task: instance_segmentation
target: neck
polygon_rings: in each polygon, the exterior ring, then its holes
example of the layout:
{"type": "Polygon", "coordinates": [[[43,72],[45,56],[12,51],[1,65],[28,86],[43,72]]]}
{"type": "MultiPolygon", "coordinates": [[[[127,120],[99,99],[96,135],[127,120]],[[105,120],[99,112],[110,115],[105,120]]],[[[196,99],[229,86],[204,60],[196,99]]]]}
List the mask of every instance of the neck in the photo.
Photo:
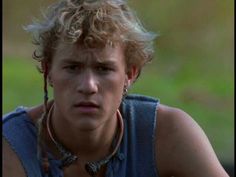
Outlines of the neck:
{"type": "MultiPolygon", "coordinates": [[[[92,129],[81,129],[80,126],[75,123],[71,123],[61,116],[59,116],[59,112],[57,112],[56,107],[52,108],[54,110],[51,114],[51,127],[53,134],[54,138],[68,150],[72,153],[78,156],[80,160],[80,162],[93,161],[103,158],[111,153],[112,149],[111,145],[118,128],[118,122],[116,116],[116,112],[112,117],[101,123],[96,127],[92,129]]],[[[54,149],[55,151],[55,146],[54,149]]]]}

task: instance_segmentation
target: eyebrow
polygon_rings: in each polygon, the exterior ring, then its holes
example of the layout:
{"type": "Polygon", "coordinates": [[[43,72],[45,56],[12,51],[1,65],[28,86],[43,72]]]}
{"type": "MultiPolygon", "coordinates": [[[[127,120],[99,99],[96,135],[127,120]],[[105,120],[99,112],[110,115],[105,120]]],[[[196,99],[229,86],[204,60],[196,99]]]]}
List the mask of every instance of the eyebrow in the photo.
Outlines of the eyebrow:
{"type": "MultiPolygon", "coordinates": [[[[98,60],[100,61],[96,60],[94,63],[96,66],[96,64],[101,65],[115,66],[116,64],[116,62],[115,61],[107,60],[98,60]]],[[[62,59],[61,64],[76,64],[81,65],[85,63],[81,61],[77,61],[72,59],[66,59],[64,60],[63,61],[62,59]]]]}
{"type": "Polygon", "coordinates": [[[107,61],[96,61],[97,64],[105,65],[114,66],[116,65],[116,62],[114,61],[109,61],[111,60],[107,61]]]}
{"type": "Polygon", "coordinates": [[[66,63],[83,63],[81,61],[77,61],[72,59],[65,59],[61,60],[61,64],[62,62],[63,64],[66,63]]]}

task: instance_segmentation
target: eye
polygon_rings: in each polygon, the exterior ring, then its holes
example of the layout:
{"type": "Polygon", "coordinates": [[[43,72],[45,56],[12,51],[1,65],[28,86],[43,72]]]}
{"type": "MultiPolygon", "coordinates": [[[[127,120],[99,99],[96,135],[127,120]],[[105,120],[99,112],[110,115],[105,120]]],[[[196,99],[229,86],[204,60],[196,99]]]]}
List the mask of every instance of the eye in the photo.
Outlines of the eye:
{"type": "Polygon", "coordinates": [[[97,69],[97,71],[101,73],[105,73],[109,72],[113,70],[111,67],[105,66],[98,66],[97,69]]]}
{"type": "Polygon", "coordinates": [[[65,66],[64,69],[67,69],[65,70],[72,72],[81,70],[79,69],[81,68],[77,65],[67,65],[69,66],[65,66]]]}
{"type": "Polygon", "coordinates": [[[98,69],[100,71],[106,71],[110,70],[110,68],[103,66],[99,66],[98,69]]]}

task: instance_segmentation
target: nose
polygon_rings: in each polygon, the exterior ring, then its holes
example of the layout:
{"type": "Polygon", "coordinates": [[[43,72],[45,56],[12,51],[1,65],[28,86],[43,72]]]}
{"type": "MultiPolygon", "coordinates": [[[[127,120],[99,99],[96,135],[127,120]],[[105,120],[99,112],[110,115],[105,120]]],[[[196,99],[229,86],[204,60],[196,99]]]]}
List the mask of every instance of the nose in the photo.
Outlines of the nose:
{"type": "Polygon", "coordinates": [[[93,71],[84,71],[84,73],[83,73],[78,77],[81,79],[78,79],[77,90],[78,92],[86,95],[90,95],[96,93],[98,90],[98,84],[96,76],[91,72],[93,71]]]}

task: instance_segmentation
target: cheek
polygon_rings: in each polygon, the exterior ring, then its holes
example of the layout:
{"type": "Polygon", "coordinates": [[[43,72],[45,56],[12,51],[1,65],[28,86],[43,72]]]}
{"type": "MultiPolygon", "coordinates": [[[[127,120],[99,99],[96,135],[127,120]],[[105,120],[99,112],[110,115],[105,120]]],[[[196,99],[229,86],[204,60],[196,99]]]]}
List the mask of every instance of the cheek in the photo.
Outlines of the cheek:
{"type": "Polygon", "coordinates": [[[54,96],[60,97],[64,95],[65,93],[66,95],[66,90],[71,90],[71,83],[73,83],[72,80],[73,79],[69,77],[64,74],[63,71],[60,71],[52,70],[51,75],[51,79],[53,92],[54,96]]]}
{"type": "Polygon", "coordinates": [[[104,87],[105,84],[108,91],[109,90],[110,93],[115,97],[122,97],[123,93],[123,91],[125,80],[125,76],[123,75],[115,75],[117,76],[113,77],[106,81],[106,83],[102,84],[101,87],[104,87]]]}

